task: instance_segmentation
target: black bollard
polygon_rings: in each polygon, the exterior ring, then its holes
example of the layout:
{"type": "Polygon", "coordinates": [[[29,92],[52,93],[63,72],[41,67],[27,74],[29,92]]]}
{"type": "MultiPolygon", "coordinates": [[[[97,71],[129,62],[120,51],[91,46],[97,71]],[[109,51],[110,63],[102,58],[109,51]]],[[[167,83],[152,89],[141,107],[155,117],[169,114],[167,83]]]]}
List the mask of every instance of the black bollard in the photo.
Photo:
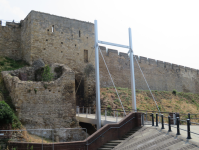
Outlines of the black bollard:
{"type": "Polygon", "coordinates": [[[179,117],[177,117],[177,134],[175,135],[180,135],[179,122],[179,117]]]}
{"type": "Polygon", "coordinates": [[[158,113],[156,113],[156,127],[158,127],[158,113]]]}
{"type": "Polygon", "coordinates": [[[190,113],[188,113],[188,119],[190,120],[190,124],[191,126],[191,122],[190,113]]]}
{"type": "Polygon", "coordinates": [[[162,123],[162,129],[166,129],[164,127],[164,117],[162,113],[161,115],[162,121],[161,119],[162,123]]]}
{"type": "Polygon", "coordinates": [[[170,116],[168,116],[168,129],[169,127],[168,132],[172,132],[171,127],[171,123],[170,116]]]}
{"type": "Polygon", "coordinates": [[[154,126],[154,117],[153,113],[151,114],[152,118],[152,126],[154,126]]]}
{"type": "Polygon", "coordinates": [[[190,128],[190,119],[187,119],[187,139],[191,139],[190,128]]]}

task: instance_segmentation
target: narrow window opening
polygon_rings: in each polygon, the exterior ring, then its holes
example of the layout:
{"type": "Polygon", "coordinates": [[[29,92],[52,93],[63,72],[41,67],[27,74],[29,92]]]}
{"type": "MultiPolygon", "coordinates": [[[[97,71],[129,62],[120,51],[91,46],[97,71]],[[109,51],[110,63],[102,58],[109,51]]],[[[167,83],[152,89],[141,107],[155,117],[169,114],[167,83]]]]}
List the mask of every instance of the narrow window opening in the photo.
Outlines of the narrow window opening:
{"type": "Polygon", "coordinates": [[[87,63],[88,61],[88,50],[84,50],[84,62],[87,63]]]}
{"type": "Polygon", "coordinates": [[[49,29],[46,30],[49,31],[49,29]]]}
{"type": "Polygon", "coordinates": [[[45,40],[48,41],[48,39],[45,40]]]}
{"type": "Polygon", "coordinates": [[[76,43],[75,46],[76,48],[76,43]]]}
{"type": "Polygon", "coordinates": [[[46,50],[45,47],[44,50],[46,50]]]}
{"type": "Polygon", "coordinates": [[[63,53],[63,51],[60,52],[63,53]]]}
{"type": "Polygon", "coordinates": [[[54,32],[54,25],[52,25],[52,32],[54,32]]]}
{"type": "Polygon", "coordinates": [[[79,29],[79,37],[81,37],[81,31],[79,29]]]}
{"type": "Polygon", "coordinates": [[[88,37],[87,38],[88,40],[88,37]]]}
{"type": "Polygon", "coordinates": [[[60,43],[63,44],[63,42],[60,43]]]}

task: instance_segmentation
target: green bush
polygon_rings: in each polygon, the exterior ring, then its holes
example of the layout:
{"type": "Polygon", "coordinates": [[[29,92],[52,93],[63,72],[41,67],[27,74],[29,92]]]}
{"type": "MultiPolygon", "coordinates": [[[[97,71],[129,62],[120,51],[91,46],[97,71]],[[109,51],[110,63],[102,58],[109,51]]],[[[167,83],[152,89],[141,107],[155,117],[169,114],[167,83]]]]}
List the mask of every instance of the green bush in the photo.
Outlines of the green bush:
{"type": "Polygon", "coordinates": [[[172,94],[176,96],[177,92],[178,91],[174,90],[173,89],[172,94]]]}
{"type": "Polygon", "coordinates": [[[48,65],[44,67],[44,70],[42,76],[42,81],[43,81],[47,82],[52,81],[53,77],[53,74],[51,73],[51,69],[48,65]]]}
{"type": "Polygon", "coordinates": [[[0,61],[0,65],[3,66],[4,66],[5,63],[2,61],[1,63],[0,61]]]}
{"type": "Polygon", "coordinates": [[[9,105],[3,101],[0,101],[0,124],[7,124],[12,123],[13,119],[13,112],[9,105]]]}
{"type": "Polygon", "coordinates": [[[7,103],[3,101],[0,101],[0,124],[2,125],[11,123],[12,124],[12,128],[14,129],[22,127],[21,126],[21,124],[19,120],[16,115],[15,115],[13,111],[7,103]]]}

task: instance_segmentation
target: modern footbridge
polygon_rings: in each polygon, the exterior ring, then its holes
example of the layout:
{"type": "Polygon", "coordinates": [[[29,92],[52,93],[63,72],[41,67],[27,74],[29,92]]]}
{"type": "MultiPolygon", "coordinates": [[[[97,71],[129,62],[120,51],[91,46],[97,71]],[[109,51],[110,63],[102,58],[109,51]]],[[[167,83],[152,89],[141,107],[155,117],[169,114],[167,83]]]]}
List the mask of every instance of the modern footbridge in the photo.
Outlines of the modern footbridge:
{"type": "MultiPolygon", "coordinates": [[[[85,108],[85,112],[84,109],[81,109],[81,112],[80,109],[77,105],[76,114],[76,119],[80,121],[79,122],[89,123],[92,124],[96,124],[97,126],[97,116],[96,114],[92,114],[91,112],[91,108],[85,108]]],[[[113,114],[114,114],[113,116],[109,116],[108,117],[107,112],[108,111],[104,110],[104,115],[101,115],[101,126],[103,126],[107,124],[109,124],[116,123],[120,121],[124,118],[124,114],[121,118],[121,116],[118,117],[118,111],[114,111],[113,114]]]]}

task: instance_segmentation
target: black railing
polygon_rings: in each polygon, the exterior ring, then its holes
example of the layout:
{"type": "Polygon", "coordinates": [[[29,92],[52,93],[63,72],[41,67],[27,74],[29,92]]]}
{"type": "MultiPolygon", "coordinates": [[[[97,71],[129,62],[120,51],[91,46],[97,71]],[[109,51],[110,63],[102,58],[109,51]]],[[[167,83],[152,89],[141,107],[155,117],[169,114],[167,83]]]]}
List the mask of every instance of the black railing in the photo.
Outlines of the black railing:
{"type": "MultiPolygon", "coordinates": [[[[176,123],[177,127],[172,126],[175,128],[177,128],[177,134],[175,135],[181,135],[180,132],[180,130],[186,131],[187,133],[187,139],[191,139],[191,133],[198,135],[199,135],[198,133],[192,132],[190,131],[190,127],[191,123],[198,125],[199,125],[199,123],[190,122],[190,121],[189,117],[186,121],[187,125],[187,130],[181,129],[180,126],[180,121],[184,121],[185,120],[180,120],[180,118],[178,117],[176,117],[176,123]]],[[[171,127],[171,116],[168,116],[168,132],[172,132],[171,127]]],[[[160,129],[165,129],[164,126],[165,122],[164,124],[164,116],[162,113],[160,116],[161,116],[162,128],[160,129]]],[[[152,126],[154,126],[154,116],[152,112],[151,115],[150,114],[152,122],[152,126]]],[[[157,113],[156,115],[156,127],[158,127],[158,117],[159,115],[157,113]]],[[[188,116],[190,116],[189,114],[188,116]]]]}

